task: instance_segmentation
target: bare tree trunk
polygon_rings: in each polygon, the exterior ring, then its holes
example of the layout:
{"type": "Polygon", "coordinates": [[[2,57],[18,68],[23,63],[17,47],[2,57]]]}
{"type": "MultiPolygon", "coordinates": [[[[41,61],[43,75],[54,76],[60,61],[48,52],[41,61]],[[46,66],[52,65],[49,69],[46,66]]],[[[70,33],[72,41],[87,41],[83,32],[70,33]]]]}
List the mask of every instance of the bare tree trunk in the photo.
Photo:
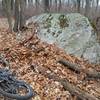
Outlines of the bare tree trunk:
{"type": "Polygon", "coordinates": [[[97,12],[99,4],[99,0],[96,0],[96,12],[97,12]]]}
{"type": "Polygon", "coordinates": [[[49,5],[50,5],[50,9],[52,5],[52,0],[50,0],[49,5]]]}
{"type": "Polygon", "coordinates": [[[81,1],[79,0],[77,0],[77,11],[80,12],[80,5],[81,1]]]}
{"type": "Polygon", "coordinates": [[[75,12],[77,8],[77,1],[75,0],[73,0],[73,5],[75,12]]]}
{"type": "Polygon", "coordinates": [[[13,30],[16,32],[18,31],[19,25],[19,18],[20,14],[19,9],[19,0],[15,0],[15,16],[14,14],[15,18],[15,22],[13,30]]]}
{"type": "Polygon", "coordinates": [[[11,9],[13,12],[14,8],[14,0],[11,0],[11,9]]]}
{"type": "Polygon", "coordinates": [[[57,12],[57,0],[55,0],[55,9],[57,12]]]}
{"type": "Polygon", "coordinates": [[[20,0],[20,18],[19,22],[20,20],[19,24],[19,28],[21,31],[24,26],[25,24],[25,13],[24,15],[25,7],[25,0],[20,0]]]}
{"type": "Polygon", "coordinates": [[[70,4],[70,0],[68,0],[68,8],[70,4]]]}
{"type": "Polygon", "coordinates": [[[37,0],[35,0],[36,10],[38,7],[39,1],[37,0]]]}
{"type": "Polygon", "coordinates": [[[25,22],[25,17],[24,13],[25,7],[25,0],[15,0],[15,22],[13,30],[16,32],[19,30],[22,30],[23,26],[24,28],[25,22]]]}
{"type": "Polygon", "coordinates": [[[94,1],[96,0],[92,0],[92,7],[94,7],[94,3],[96,3],[94,1]]]}
{"type": "Polygon", "coordinates": [[[29,4],[33,4],[33,0],[28,0],[29,4]]]}
{"type": "Polygon", "coordinates": [[[80,7],[84,8],[84,1],[82,0],[81,3],[82,1],[82,6],[80,7]]]}
{"type": "Polygon", "coordinates": [[[85,16],[89,17],[90,4],[90,0],[86,0],[85,11],[85,16]]]}
{"type": "Polygon", "coordinates": [[[50,9],[49,8],[49,0],[44,0],[44,12],[48,13],[50,9]]]}
{"type": "Polygon", "coordinates": [[[2,0],[3,8],[6,14],[8,21],[10,31],[12,32],[12,19],[11,15],[12,17],[11,10],[11,0],[2,0]]]}
{"type": "Polygon", "coordinates": [[[59,0],[59,5],[58,10],[60,11],[62,7],[62,3],[61,0],[59,0]]]}

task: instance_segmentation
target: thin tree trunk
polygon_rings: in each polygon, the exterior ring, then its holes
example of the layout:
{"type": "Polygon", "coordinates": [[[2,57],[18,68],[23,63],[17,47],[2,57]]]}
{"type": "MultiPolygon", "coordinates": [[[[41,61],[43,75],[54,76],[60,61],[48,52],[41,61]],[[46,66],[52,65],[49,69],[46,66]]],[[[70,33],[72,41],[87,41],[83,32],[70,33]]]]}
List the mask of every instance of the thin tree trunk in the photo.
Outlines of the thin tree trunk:
{"type": "Polygon", "coordinates": [[[11,0],[11,9],[13,12],[14,8],[14,0],[11,0]]]}
{"type": "Polygon", "coordinates": [[[14,28],[13,28],[16,33],[18,30],[22,30],[23,26],[24,28],[25,22],[25,18],[24,14],[25,6],[25,0],[15,0],[15,21],[14,28]]]}
{"type": "Polygon", "coordinates": [[[39,0],[35,0],[36,10],[38,8],[39,4],[39,0]]]}
{"type": "Polygon", "coordinates": [[[44,12],[48,13],[50,9],[49,8],[49,0],[44,0],[44,12]]]}
{"type": "Polygon", "coordinates": [[[86,0],[85,11],[85,16],[89,17],[90,5],[90,0],[86,0]]]}
{"type": "Polygon", "coordinates": [[[58,10],[60,11],[62,7],[62,3],[61,0],[59,0],[59,5],[58,10]]]}
{"type": "Polygon", "coordinates": [[[80,12],[80,5],[81,1],[79,0],[77,0],[77,11],[80,12]]]}
{"type": "Polygon", "coordinates": [[[52,5],[52,0],[50,0],[50,3],[49,4],[51,9],[52,5]]]}
{"type": "Polygon", "coordinates": [[[70,5],[70,0],[68,0],[68,8],[70,5]]]}
{"type": "Polygon", "coordinates": [[[99,0],[96,0],[96,12],[97,12],[99,4],[99,0]]]}
{"type": "Polygon", "coordinates": [[[74,0],[73,1],[73,5],[75,12],[77,8],[77,2],[74,0]]]}
{"type": "Polygon", "coordinates": [[[4,11],[5,11],[8,21],[10,31],[12,32],[12,18],[11,15],[12,17],[11,10],[11,0],[7,1],[9,0],[3,0],[2,2],[4,11]]]}
{"type": "Polygon", "coordinates": [[[81,6],[83,10],[84,6],[84,1],[82,0],[81,3],[82,1],[82,6],[81,6]]]}
{"type": "Polygon", "coordinates": [[[57,0],[55,0],[55,9],[57,12],[57,0]]]}
{"type": "Polygon", "coordinates": [[[16,32],[18,31],[19,25],[19,18],[20,14],[19,9],[19,0],[15,0],[15,16],[14,14],[15,18],[15,22],[13,30],[16,32]]]}
{"type": "Polygon", "coordinates": [[[19,28],[21,31],[24,26],[25,24],[25,17],[24,13],[25,9],[25,0],[20,0],[20,20],[19,24],[19,28]]]}

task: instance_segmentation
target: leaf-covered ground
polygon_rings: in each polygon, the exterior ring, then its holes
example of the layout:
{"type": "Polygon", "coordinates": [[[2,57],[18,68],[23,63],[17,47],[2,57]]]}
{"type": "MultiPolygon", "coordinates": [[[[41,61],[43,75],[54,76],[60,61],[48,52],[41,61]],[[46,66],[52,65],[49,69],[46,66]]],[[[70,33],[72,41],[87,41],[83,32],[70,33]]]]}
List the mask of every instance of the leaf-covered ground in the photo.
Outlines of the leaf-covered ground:
{"type": "MultiPolygon", "coordinates": [[[[52,80],[45,76],[45,73],[49,73],[50,74],[54,73],[58,76],[63,79],[67,79],[70,83],[84,91],[85,91],[90,94],[93,95],[99,99],[97,100],[100,100],[100,80],[94,80],[86,81],[82,81],[85,75],[83,72],[79,74],[78,74],[71,70],[56,62],[60,59],[64,59],[73,63],[79,64],[80,66],[86,70],[89,70],[94,69],[98,71],[100,71],[100,65],[93,65],[88,63],[88,61],[83,60],[83,59],[66,54],[63,50],[59,48],[54,44],[48,44],[44,42],[43,42],[39,39],[38,39],[37,35],[34,30],[35,29],[34,25],[30,25],[31,28],[26,30],[26,31],[21,32],[20,35],[16,35],[15,33],[10,33],[4,28],[0,29],[0,53],[2,53],[9,63],[10,65],[10,70],[11,70],[15,73],[18,78],[23,80],[30,84],[34,90],[39,94],[31,100],[76,100],[76,96],[72,96],[69,92],[70,91],[64,90],[64,89],[60,82],[52,80]],[[44,75],[38,72],[39,68],[41,69],[41,67],[42,67],[47,70],[44,70],[44,75]],[[32,67],[33,65],[34,67],[34,68],[32,67]]],[[[3,67],[2,65],[1,68],[3,67]]]]}

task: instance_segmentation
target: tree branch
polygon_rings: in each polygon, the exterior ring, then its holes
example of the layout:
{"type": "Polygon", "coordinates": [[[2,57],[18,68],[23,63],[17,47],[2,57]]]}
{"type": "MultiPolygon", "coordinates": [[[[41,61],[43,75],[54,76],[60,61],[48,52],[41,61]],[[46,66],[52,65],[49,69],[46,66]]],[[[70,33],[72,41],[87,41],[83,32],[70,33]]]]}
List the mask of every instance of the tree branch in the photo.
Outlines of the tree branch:
{"type": "Polygon", "coordinates": [[[91,78],[92,80],[92,78],[96,79],[100,79],[100,72],[95,71],[97,70],[90,71],[86,69],[85,71],[83,68],[82,69],[80,65],[72,63],[66,60],[60,60],[57,62],[72,70],[72,71],[76,71],[74,72],[78,73],[82,72],[86,74],[86,78],[91,78]]]}

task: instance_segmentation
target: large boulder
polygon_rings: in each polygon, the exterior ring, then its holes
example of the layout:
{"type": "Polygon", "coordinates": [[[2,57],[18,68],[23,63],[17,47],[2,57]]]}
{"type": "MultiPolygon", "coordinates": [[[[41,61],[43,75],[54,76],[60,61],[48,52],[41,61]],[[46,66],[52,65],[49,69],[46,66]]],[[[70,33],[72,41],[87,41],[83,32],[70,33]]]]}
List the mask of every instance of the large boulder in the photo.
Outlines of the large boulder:
{"type": "Polygon", "coordinates": [[[98,43],[97,42],[97,37],[95,32],[94,32],[92,27],[88,19],[84,16],[80,14],[76,13],[72,13],[70,14],[44,14],[33,17],[34,22],[37,22],[39,25],[38,35],[40,39],[49,43],[54,43],[58,45],[60,47],[64,49],[67,53],[72,54],[76,56],[82,57],[88,60],[93,63],[100,63],[100,44],[98,43]]]}

